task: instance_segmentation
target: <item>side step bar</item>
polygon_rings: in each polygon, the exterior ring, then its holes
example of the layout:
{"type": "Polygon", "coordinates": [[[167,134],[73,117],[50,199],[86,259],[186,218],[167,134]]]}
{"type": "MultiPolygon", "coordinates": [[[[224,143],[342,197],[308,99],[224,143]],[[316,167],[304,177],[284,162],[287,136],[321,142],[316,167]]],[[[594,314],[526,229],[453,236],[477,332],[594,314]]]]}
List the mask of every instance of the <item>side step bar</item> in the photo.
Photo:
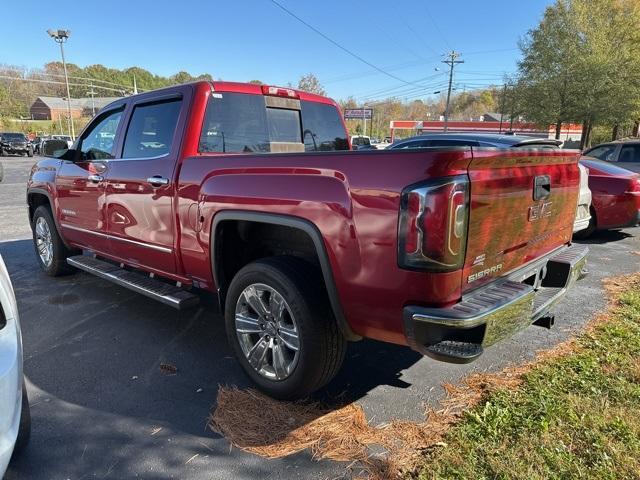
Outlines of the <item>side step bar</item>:
{"type": "Polygon", "coordinates": [[[196,306],[199,302],[198,296],[176,286],[168,284],[140,273],[126,270],[108,262],[84,255],[78,255],[67,258],[67,263],[74,267],[104,279],[180,310],[196,306]]]}

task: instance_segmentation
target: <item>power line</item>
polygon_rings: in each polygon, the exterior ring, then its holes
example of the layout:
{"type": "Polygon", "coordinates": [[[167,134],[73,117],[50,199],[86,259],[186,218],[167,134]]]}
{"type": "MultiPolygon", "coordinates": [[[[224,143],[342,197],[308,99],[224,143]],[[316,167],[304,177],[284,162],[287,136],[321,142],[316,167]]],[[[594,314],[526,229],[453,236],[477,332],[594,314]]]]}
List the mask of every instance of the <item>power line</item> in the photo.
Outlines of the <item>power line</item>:
{"type": "MultiPolygon", "coordinates": [[[[14,77],[7,75],[0,75],[0,79],[5,79],[29,82],[42,83],[50,84],[65,85],[65,82],[52,80],[36,79],[30,78],[14,77]]],[[[121,89],[117,89],[109,87],[94,85],[94,87],[99,89],[117,92],[121,94],[126,93],[121,89]]],[[[82,87],[86,87],[89,85],[78,83],[69,83],[69,85],[82,87]]]]}
{"type": "MultiPolygon", "coordinates": [[[[79,80],[85,80],[91,82],[97,82],[104,83],[110,85],[122,87],[131,90],[132,86],[108,81],[89,77],[73,76],[71,75],[67,78],[71,78],[79,80]]],[[[45,72],[36,70],[32,70],[30,75],[37,76],[44,76],[64,78],[64,75],[45,72]]],[[[0,71],[13,71],[23,73],[26,77],[26,70],[20,69],[16,67],[0,67],[0,71]]]]}
{"type": "Polygon", "coordinates": [[[269,0],[275,5],[289,15],[337,47],[356,59],[365,64],[385,75],[396,80],[409,85],[419,85],[414,82],[407,81],[393,74],[388,72],[376,65],[368,61],[359,55],[350,50],[328,36],[289,10],[277,1],[275,0],[269,0]]]}
{"type": "Polygon", "coordinates": [[[435,20],[431,14],[425,2],[423,5],[426,13],[431,22],[434,26],[436,30],[439,34],[441,38],[449,49],[453,50],[453,49],[440,29],[435,20]]]}

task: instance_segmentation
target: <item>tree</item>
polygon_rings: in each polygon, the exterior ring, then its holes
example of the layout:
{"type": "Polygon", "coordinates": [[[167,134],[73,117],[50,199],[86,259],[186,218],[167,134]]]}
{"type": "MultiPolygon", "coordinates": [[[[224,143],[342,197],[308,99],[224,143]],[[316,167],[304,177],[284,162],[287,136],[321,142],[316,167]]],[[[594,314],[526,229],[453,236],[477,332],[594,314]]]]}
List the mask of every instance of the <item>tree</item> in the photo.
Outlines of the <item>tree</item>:
{"type": "Polygon", "coordinates": [[[640,117],[640,57],[635,53],[640,39],[640,3],[635,0],[559,0],[547,8],[540,24],[528,33],[527,37],[521,44],[523,58],[519,64],[519,79],[517,83],[517,97],[527,118],[542,125],[555,124],[557,138],[564,122],[583,123],[583,146],[588,143],[592,126],[596,124],[615,126],[632,122],[640,117]]]}
{"type": "Polygon", "coordinates": [[[300,78],[297,88],[304,91],[324,96],[327,94],[320,82],[318,78],[312,73],[308,73],[300,78]]]}

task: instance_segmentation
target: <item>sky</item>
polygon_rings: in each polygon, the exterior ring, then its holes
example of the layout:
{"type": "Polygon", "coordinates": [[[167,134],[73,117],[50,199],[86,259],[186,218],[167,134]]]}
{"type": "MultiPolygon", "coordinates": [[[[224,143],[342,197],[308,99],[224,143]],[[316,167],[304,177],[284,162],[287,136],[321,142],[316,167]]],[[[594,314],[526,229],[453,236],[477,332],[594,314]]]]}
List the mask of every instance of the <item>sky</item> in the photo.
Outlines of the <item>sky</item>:
{"type": "Polygon", "coordinates": [[[309,1],[304,0],[171,1],[111,0],[104,2],[58,0],[54,3],[22,0],[3,4],[3,18],[23,20],[3,22],[4,40],[0,45],[0,63],[32,68],[60,59],[59,47],[45,34],[48,28],[71,29],[71,36],[65,47],[66,61],[82,66],[101,64],[112,68],[142,67],[156,74],[169,76],[183,69],[194,75],[206,73],[225,80],[244,81],[255,79],[274,85],[296,84],[302,74],[315,73],[331,98],[342,99],[353,96],[362,104],[394,95],[402,99],[420,98],[446,88],[448,66],[441,62],[445,53],[455,49],[464,63],[456,66],[454,80],[458,91],[502,83],[503,76],[516,70],[519,56],[518,41],[537,25],[549,0],[422,1],[342,0],[309,1]],[[297,16],[298,20],[276,5],[275,1],[297,16]]]}

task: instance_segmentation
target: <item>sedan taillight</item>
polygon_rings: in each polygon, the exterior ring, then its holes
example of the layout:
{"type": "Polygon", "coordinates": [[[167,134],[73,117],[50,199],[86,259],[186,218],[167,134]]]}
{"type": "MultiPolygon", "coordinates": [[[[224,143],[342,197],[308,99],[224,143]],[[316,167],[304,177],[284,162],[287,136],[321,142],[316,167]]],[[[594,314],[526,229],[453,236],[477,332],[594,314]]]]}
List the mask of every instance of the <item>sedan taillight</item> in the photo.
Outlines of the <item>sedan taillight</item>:
{"type": "Polygon", "coordinates": [[[398,262],[400,267],[405,268],[436,272],[452,271],[463,267],[466,247],[469,210],[469,183],[466,176],[455,176],[410,186],[403,191],[401,199],[398,242],[398,262]]]}

